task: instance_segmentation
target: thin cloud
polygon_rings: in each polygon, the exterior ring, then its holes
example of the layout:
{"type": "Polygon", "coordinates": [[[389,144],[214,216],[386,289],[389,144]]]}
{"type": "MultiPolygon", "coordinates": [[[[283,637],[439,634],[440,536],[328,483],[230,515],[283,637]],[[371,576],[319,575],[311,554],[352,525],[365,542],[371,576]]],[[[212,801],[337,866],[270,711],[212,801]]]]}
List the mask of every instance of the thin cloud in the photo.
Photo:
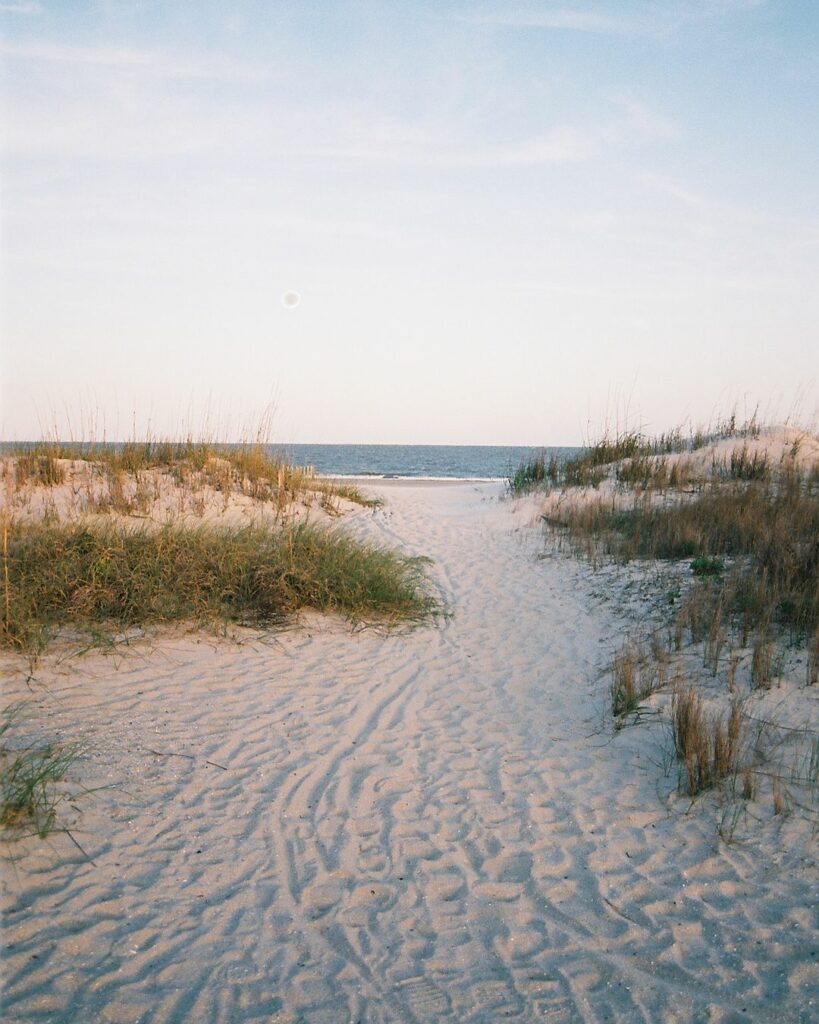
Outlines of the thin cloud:
{"type": "Polygon", "coordinates": [[[554,164],[580,162],[590,159],[597,153],[606,132],[593,127],[589,128],[564,126],[554,128],[542,136],[527,140],[520,144],[504,147],[498,147],[474,154],[462,161],[473,165],[532,166],[543,164],[554,164]]]}
{"type": "Polygon", "coordinates": [[[682,134],[679,125],[670,118],[642,100],[627,96],[619,96],[614,98],[614,102],[623,110],[628,124],[635,132],[654,139],[669,140],[677,140],[682,134]]]}
{"type": "Polygon", "coordinates": [[[690,207],[698,209],[706,209],[712,205],[706,198],[687,186],[675,180],[653,174],[643,174],[640,179],[644,184],[653,190],[666,194],[690,207]]]}
{"type": "Polygon", "coordinates": [[[597,128],[567,127],[554,128],[540,136],[517,143],[450,150],[435,145],[415,146],[393,145],[386,141],[381,145],[343,145],[316,148],[305,151],[302,155],[388,163],[401,163],[433,167],[462,167],[531,166],[580,162],[591,158],[598,150],[605,133],[597,128]]]}
{"type": "Polygon", "coordinates": [[[507,8],[491,8],[471,13],[450,16],[447,20],[473,24],[513,28],[561,31],[620,36],[666,36],[680,29],[687,23],[717,18],[753,10],[765,5],[767,0],[689,0],[664,8],[656,4],[624,5],[620,11],[602,10],[592,7],[568,7],[546,10],[539,10],[528,7],[516,10],[507,8]]]}
{"type": "Polygon", "coordinates": [[[76,63],[109,66],[147,67],[154,63],[156,59],[153,55],[144,52],[111,48],[90,48],[48,43],[1,43],[0,52],[7,56],[24,60],[67,63],[76,63]]]}
{"type": "Polygon", "coordinates": [[[157,78],[252,81],[269,77],[269,72],[265,69],[222,59],[201,60],[184,58],[170,53],[110,47],[83,47],[51,42],[23,43],[0,43],[0,54],[10,58],[26,61],[60,64],[77,64],[117,70],[145,72],[157,78]]]}
{"type": "Polygon", "coordinates": [[[21,1],[23,2],[0,3],[0,13],[7,13],[29,15],[36,15],[42,13],[42,8],[41,4],[32,0],[29,2],[21,1]]]}
{"type": "Polygon", "coordinates": [[[168,96],[159,86],[142,94],[143,101],[135,107],[114,87],[97,97],[67,97],[60,107],[43,106],[35,97],[23,97],[10,107],[1,150],[9,154],[111,160],[134,158],[142,163],[166,156],[209,155],[229,161],[239,154],[269,161],[300,160],[328,160],[429,168],[519,168],[581,164],[646,140],[675,138],[679,134],[672,123],[638,100],[614,98],[615,113],[606,120],[546,125],[541,131],[509,139],[464,136],[463,125],[439,123],[437,119],[406,120],[372,116],[356,104],[312,104],[297,110],[270,100],[213,105],[191,97],[168,96]]]}
{"type": "MultiPolygon", "coordinates": [[[[401,164],[444,168],[525,167],[582,163],[593,160],[604,154],[642,140],[676,140],[682,134],[675,123],[638,98],[618,96],[612,99],[613,106],[622,112],[604,121],[581,124],[556,124],[536,135],[516,140],[453,144],[450,133],[425,130],[422,126],[388,122],[362,124],[353,117],[332,142],[289,148],[290,155],[367,162],[401,164]]],[[[337,127],[344,123],[344,118],[340,116],[334,118],[337,127]]]]}
{"type": "Polygon", "coordinates": [[[654,23],[648,18],[631,15],[605,13],[590,9],[582,10],[565,8],[556,10],[542,11],[523,10],[519,11],[494,10],[454,16],[453,20],[479,25],[490,25],[513,28],[526,28],[612,35],[648,34],[654,30],[654,23]]]}

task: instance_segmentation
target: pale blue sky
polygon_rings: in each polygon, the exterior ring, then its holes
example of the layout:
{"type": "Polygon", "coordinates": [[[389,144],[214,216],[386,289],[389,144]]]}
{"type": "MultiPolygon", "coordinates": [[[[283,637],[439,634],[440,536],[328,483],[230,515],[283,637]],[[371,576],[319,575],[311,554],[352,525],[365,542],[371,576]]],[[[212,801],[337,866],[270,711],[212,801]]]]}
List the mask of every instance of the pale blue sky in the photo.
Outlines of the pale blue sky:
{"type": "Polygon", "coordinates": [[[78,434],[90,420],[110,438],[151,429],[164,433],[199,425],[205,411],[226,429],[249,422],[273,401],[276,437],[288,442],[574,443],[624,407],[641,427],[661,431],[688,416],[702,422],[736,403],[773,416],[815,416],[819,361],[819,3],[768,0],[395,2],[319,3],[0,0],[2,76],[2,437],[21,439],[53,427],[78,434]],[[302,295],[295,309],[280,302],[289,289],[302,295]]]}

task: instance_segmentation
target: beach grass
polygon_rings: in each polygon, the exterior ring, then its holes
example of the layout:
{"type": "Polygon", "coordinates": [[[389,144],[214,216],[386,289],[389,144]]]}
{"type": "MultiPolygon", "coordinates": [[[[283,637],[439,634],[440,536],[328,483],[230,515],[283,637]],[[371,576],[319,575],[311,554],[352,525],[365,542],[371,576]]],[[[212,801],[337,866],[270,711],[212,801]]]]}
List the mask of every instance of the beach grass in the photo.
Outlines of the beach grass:
{"type": "Polygon", "coordinates": [[[610,668],[611,678],[609,689],[612,713],[618,726],[623,724],[627,718],[640,710],[648,697],[664,686],[667,680],[668,656],[655,635],[648,647],[633,640],[622,647],[615,655],[610,668]]]}
{"type": "Polygon", "coordinates": [[[17,831],[30,827],[41,839],[55,829],[57,808],[62,798],[57,788],[71,766],[81,755],[85,748],[81,742],[22,745],[10,741],[23,716],[24,702],[6,707],[0,714],[0,826],[8,830],[17,831]]]}
{"type": "Polygon", "coordinates": [[[179,486],[190,492],[207,487],[225,494],[236,493],[283,507],[303,496],[317,495],[326,506],[340,498],[370,508],[379,502],[367,496],[355,485],[319,477],[313,468],[292,466],[274,447],[262,440],[228,444],[190,438],[183,440],[146,439],[121,443],[42,441],[29,445],[6,447],[3,453],[6,489],[13,492],[35,485],[53,487],[64,483],[70,464],[85,463],[93,475],[105,482],[104,494],[97,496],[98,511],[119,511],[125,513],[140,509],[157,489],[157,479],[167,475],[179,486]]]}
{"type": "MultiPolygon", "coordinates": [[[[756,413],[741,423],[734,410],[730,415],[718,419],[713,426],[690,428],[687,434],[679,427],[651,438],[639,430],[603,430],[599,438],[589,443],[576,455],[561,461],[553,455],[547,459],[546,452],[542,450],[523,460],[507,481],[508,490],[514,495],[560,487],[597,487],[609,477],[628,487],[641,486],[661,489],[687,486],[696,477],[683,459],[668,465],[664,456],[694,452],[712,442],[734,438],[757,438],[762,430],[756,413]]],[[[713,465],[715,475],[744,479],[767,478],[771,469],[766,458],[744,448],[732,456],[727,466],[713,465]]]]}
{"type": "Polygon", "coordinates": [[[257,525],[234,529],[170,524],[159,528],[128,529],[112,521],[90,525],[13,522],[8,525],[4,546],[2,643],[25,650],[42,649],[56,631],[66,626],[117,632],[130,627],[184,621],[210,624],[230,622],[258,626],[280,623],[304,608],[342,613],[354,622],[416,623],[435,613],[438,607],[427,586],[424,561],[355,539],[342,530],[305,521],[291,526],[257,525]]]}
{"type": "Polygon", "coordinates": [[[793,772],[786,759],[810,742],[810,729],[797,723],[780,730],[774,716],[766,717],[752,744],[744,739],[756,716],[744,709],[747,699],[764,700],[768,690],[781,685],[786,664],[805,662],[805,684],[814,685],[819,677],[819,466],[812,455],[800,461],[801,450],[816,451],[815,435],[795,427],[772,445],[755,419],[740,425],[732,415],[714,429],[684,437],[681,430],[655,440],[630,432],[601,440],[549,474],[546,460],[524,464],[509,485],[512,492],[561,490],[545,499],[542,515],[553,541],[592,561],[671,563],[676,584],[673,601],[657,592],[650,632],[642,641],[633,637],[615,655],[608,670],[610,703],[615,728],[664,713],[664,698],[652,702],[653,694],[671,687],[670,714],[672,747],[683,769],[680,788],[691,798],[718,786],[746,801],[758,799],[760,780],[773,779],[772,800],[776,815],[800,804],[787,796],[791,784],[806,791],[803,812],[812,815],[818,785],[806,772],[793,772]],[[735,442],[694,456],[704,445],[729,439],[735,442]],[[679,573],[688,565],[689,581],[679,573]]]}
{"type": "Polygon", "coordinates": [[[679,687],[674,693],[672,700],[672,734],[676,755],[685,768],[687,794],[693,797],[711,788],[730,776],[736,776],[739,770],[743,725],[739,702],[732,701],[727,718],[707,713],[701,698],[693,687],[679,687]]]}
{"type": "Polygon", "coordinates": [[[550,485],[556,485],[560,477],[561,469],[559,460],[553,455],[547,460],[546,453],[541,451],[522,461],[507,482],[509,490],[515,495],[520,495],[550,485]]]}
{"type": "Polygon", "coordinates": [[[717,591],[730,614],[741,622],[744,634],[776,622],[800,635],[812,635],[819,625],[819,482],[816,472],[805,472],[789,465],[762,479],[733,481],[706,491],[658,503],[638,502],[626,509],[605,501],[569,504],[549,517],[550,524],[565,532],[580,550],[587,550],[590,538],[596,547],[625,562],[634,559],[665,560],[691,559],[692,572],[700,579],[703,590],[697,599],[702,605],[704,595],[717,591]],[[728,558],[732,564],[731,571],[725,571],[728,558]]]}

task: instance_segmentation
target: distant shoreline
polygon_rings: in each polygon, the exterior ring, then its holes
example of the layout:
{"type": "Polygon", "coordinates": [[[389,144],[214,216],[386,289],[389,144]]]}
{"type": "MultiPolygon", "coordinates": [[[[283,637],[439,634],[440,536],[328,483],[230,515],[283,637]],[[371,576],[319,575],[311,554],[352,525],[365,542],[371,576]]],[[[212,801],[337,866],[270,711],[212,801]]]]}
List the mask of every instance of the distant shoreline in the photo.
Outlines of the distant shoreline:
{"type": "Polygon", "coordinates": [[[330,481],[346,481],[358,483],[365,486],[369,484],[388,485],[439,486],[437,485],[453,486],[469,484],[484,484],[503,483],[506,478],[501,476],[489,477],[490,476],[476,477],[420,476],[405,476],[393,474],[380,475],[374,474],[353,474],[319,473],[317,477],[330,481]]]}

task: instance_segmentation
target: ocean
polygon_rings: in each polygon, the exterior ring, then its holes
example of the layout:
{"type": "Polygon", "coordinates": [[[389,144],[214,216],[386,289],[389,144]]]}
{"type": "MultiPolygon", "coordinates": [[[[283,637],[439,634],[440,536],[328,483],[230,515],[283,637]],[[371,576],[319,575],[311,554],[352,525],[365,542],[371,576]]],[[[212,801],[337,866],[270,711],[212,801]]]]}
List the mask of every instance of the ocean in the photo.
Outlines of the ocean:
{"type": "Polygon", "coordinates": [[[519,446],[421,445],[386,445],[294,444],[275,447],[277,451],[283,452],[288,461],[299,466],[312,466],[319,474],[334,476],[368,476],[386,478],[498,479],[508,477],[525,460],[540,452],[545,452],[548,458],[553,454],[562,459],[577,453],[579,448],[559,447],[543,448],[519,446]]]}
{"type": "MultiPolygon", "coordinates": [[[[474,479],[483,480],[502,479],[512,475],[522,462],[541,452],[564,459],[578,453],[582,449],[575,447],[551,447],[460,445],[279,444],[267,445],[271,455],[282,457],[295,466],[312,467],[321,475],[348,477],[454,479],[474,479]]],[[[0,442],[0,456],[17,449],[35,447],[37,442],[0,442]]],[[[123,442],[102,442],[100,447],[120,448],[123,442]]]]}

